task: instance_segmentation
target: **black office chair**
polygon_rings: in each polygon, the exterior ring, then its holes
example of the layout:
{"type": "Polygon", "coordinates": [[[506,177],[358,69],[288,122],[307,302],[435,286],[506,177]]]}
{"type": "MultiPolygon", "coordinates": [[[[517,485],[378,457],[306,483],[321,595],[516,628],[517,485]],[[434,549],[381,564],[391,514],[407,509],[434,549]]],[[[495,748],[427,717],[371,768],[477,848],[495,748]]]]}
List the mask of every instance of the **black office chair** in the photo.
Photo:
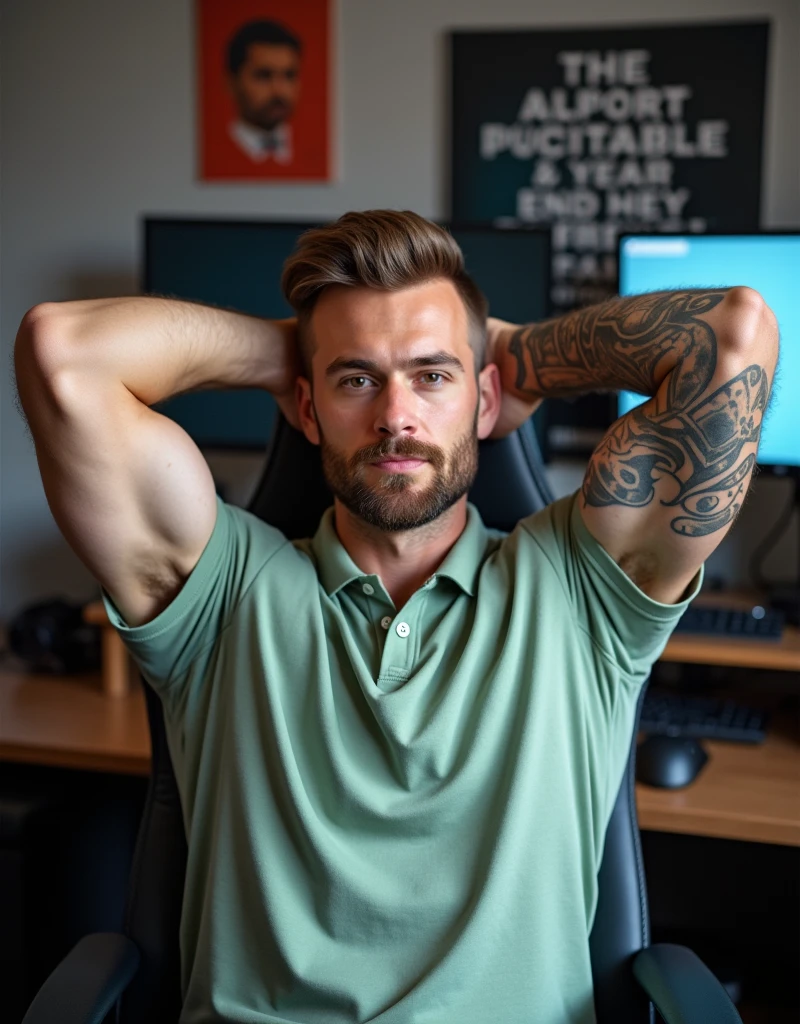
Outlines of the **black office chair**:
{"type": "MultiPolygon", "coordinates": [[[[117,1004],[116,1024],[176,1024],[181,1006],[178,936],[186,857],[186,842],[178,793],[167,745],[160,699],[144,683],[152,740],[152,772],[131,875],[124,935],[92,934],[80,941],[43,984],[22,1024],[100,1024],[117,1004]]],[[[672,944],[650,945],[647,897],[634,794],[636,738],[644,688],[637,709],[628,763],[608,828],[599,878],[599,900],[590,940],[597,1024],[654,1024],[654,1005],[668,1024],[741,1024],[741,1019],[722,984],[688,948],[672,944]]],[[[261,478],[248,509],[293,539],[314,534],[322,511],[333,502],[322,476],[318,449],[279,417],[261,478]]],[[[552,501],[531,421],[503,440],[481,442],[478,477],[469,495],[487,526],[511,532],[518,520],[552,501]]]]}

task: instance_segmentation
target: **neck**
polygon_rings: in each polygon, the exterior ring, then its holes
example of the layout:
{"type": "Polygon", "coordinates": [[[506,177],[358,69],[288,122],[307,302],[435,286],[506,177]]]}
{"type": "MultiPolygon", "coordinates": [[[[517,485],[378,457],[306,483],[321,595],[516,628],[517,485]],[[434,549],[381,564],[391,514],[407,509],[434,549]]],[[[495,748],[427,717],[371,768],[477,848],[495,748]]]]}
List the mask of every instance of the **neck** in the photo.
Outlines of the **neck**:
{"type": "Polygon", "coordinates": [[[379,576],[399,611],[414,592],[436,571],[465,528],[467,515],[467,499],[466,494],[448,510],[426,525],[412,530],[397,532],[382,531],[351,513],[339,500],[335,499],[334,521],[337,534],[342,544],[355,563],[363,572],[379,576]]]}

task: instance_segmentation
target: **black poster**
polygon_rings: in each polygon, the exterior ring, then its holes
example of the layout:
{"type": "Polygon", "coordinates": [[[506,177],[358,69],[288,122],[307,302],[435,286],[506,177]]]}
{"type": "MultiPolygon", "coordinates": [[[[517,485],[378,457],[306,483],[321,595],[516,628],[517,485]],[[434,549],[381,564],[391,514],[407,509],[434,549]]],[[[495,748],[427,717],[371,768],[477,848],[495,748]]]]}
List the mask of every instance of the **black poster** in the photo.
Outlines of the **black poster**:
{"type": "Polygon", "coordinates": [[[548,224],[553,225],[552,302],[555,313],[602,300],[615,292],[617,235],[623,231],[684,231],[753,230],[759,227],[761,169],[768,26],[766,21],[709,25],[571,30],[455,32],[452,36],[452,221],[513,227],[548,224]]]}

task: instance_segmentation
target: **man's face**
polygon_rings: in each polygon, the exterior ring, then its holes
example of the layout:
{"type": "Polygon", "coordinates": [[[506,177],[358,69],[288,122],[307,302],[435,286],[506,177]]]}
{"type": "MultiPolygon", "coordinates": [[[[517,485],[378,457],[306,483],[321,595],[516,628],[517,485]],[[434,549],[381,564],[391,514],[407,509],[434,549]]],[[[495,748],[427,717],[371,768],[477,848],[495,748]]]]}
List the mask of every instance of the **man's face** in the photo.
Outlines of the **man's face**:
{"type": "Polygon", "coordinates": [[[324,474],[333,493],[351,513],[374,526],[392,532],[413,529],[432,521],[468,492],[477,471],[478,439],[489,435],[499,408],[499,375],[496,366],[486,367],[476,381],[472,349],[468,341],[467,314],[460,296],[451,282],[441,280],[394,292],[334,285],[324,292],[312,314],[314,391],[303,377],[298,382],[298,403],[305,436],[320,446],[324,474]]]}
{"type": "Polygon", "coordinates": [[[291,46],[280,44],[249,44],[247,51],[247,58],[235,76],[231,76],[231,87],[238,106],[242,120],[255,126],[269,130],[291,117],[296,105],[300,89],[299,74],[300,57],[296,50],[291,46]]]}

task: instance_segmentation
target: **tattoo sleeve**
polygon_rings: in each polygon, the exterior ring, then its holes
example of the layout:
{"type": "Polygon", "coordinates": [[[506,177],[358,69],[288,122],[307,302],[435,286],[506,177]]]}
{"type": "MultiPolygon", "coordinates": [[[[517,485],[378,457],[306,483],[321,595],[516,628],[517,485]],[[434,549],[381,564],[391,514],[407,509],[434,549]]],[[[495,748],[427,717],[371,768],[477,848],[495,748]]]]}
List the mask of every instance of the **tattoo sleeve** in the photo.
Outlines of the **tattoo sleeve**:
{"type": "Polygon", "coordinates": [[[587,505],[641,507],[655,501],[655,482],[666,476],[673,479],[672,496],[660,504],[676,509],[670,525],[677,534],[696,537],[710,534],[730,524],[740,509],[753,465],[770,386],[765,368],[754,363],[711,391],[711,385],[717,365],[717,339],[714,331],[701,316],[718,306],[725,291],[685,291],[642,295],[616,300],[517,330],[509,342],[509,352],[515,361],[517,390],[528,397],[567,396],[599,390],[623,389],[654,396],[669,373],[664,408],[653,409],[653,402],[636,408],[613,425],[593,456],[584,480],[582,495],[587,505]]]}

